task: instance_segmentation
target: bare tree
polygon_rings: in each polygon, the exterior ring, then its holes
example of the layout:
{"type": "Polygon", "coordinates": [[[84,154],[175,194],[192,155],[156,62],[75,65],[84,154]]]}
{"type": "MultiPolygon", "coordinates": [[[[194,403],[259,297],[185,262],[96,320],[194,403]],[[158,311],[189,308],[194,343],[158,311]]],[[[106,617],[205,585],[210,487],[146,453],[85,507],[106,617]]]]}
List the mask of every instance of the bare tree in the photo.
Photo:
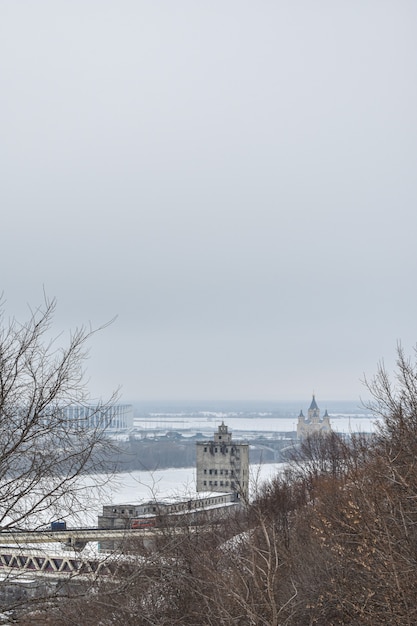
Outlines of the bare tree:
{"type": "MultiPolygon", "coordinates": [[[[87,496],[91,504],[92,481],[85,480],[85,472],[99,471],[106,451],[106,415],[115,397],[107,403],[98,402],[87,417],[84,411],[78,418],[68,419],[68,408],[74,405],[89,405],[89,400],[84,379],[83,365],[87,355],[87,343],[95,331],[84,327],[71,332],[66,344],[62,346],[62,336],[53,337],[51,328],[57,302],[45,298],[44,305],[31,312],[27,322],[21,323],[13,319],[6,320],[4,309],[0,316],[0,525],[3,529],[18,528],[35,528],[53,519],[84,510],[87,496]]],[[[105,474],[101,481],[108,480],[105,474]]]]}

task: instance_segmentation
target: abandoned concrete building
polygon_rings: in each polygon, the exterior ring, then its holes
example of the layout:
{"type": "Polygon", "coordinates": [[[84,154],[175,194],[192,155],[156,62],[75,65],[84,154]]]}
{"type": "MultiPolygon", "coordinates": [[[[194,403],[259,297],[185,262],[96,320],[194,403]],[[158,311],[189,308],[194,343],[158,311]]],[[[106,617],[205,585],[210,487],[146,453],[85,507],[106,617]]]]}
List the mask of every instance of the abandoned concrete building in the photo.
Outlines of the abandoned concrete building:
{"type": "Polygon", "coordinates": [[[247,500],[249,487],[249,444],[232,441],[232,433],[228,432],[228,427],[222,422],[214,436],[213,440],[197,442],[197,492],[225,492],[234,493],[237,500],[241,498],[247,500]]]}

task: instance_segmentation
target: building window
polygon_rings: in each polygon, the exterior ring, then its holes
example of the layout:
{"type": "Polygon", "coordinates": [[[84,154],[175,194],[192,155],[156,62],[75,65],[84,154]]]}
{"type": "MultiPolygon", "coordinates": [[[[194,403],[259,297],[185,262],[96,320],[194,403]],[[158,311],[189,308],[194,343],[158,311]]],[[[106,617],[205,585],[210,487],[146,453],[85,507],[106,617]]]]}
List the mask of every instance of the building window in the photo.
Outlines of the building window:
{"type": "Polygon", "coordinates": [[[218,471],[216,468],[214,471],[215,475],[217,475],[218,471]]]}
{"type": "Polygon", "coordinates": [[[207,452],[207,446],[204,447],[204,452],[207,452]]]}
{"type": "Polygon", "coordinates": [[[210,476],[211,474],[212,476],[213,471],[211,468],[209,471],[210,476]]]}
{"type": "Polygon", "coordinates": [[[217,486],[217,481],[214,481],[214,485],[217,486]]]}
{"type": "Polygon", "coordinates": [[[204,469],[204,474],[207,474],[207,469],[204,469]]]}
{"type": "Polygon", "coordinates": [[[207,481],[205,480],[204,479],[203,485],[206,486],[207,485],[207,481]]]}
{"type": "Polygon", "coordinates": [[[220,473],[220,475],[223,475],[223,471],[221,468],[220,473]]]}
{"type": "Polygon", "coordinates": [[[220,481],[220,486],[223,486],[223,481],[220,481]]]}
{"type": "Polygon", "coordinates": [[[219,452],[218,451],[217,447],[215,447],[215,453],[219,452]]]}
{"type": "Polygon", "coordinates": [[[209,484],[210,485],[212,485],[212,481],[210,479],[209,484]]]}
{"type": "Polygon", "coordinates": [[[228,471],[226,468],[225,473],[225,475],[228,475],[228,471]]]}

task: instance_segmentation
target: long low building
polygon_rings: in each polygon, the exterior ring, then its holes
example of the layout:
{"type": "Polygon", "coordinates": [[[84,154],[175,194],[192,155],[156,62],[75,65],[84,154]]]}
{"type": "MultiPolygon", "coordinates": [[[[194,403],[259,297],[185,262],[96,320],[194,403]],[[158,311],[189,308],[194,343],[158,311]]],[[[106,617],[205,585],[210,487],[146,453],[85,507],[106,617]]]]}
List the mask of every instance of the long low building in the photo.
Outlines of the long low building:
{"type": "MultiPolygon", "coordinates": [[[[104,505],[102,515],[98,516],[98,529],[145,529],[155,527],[202,524],[206,522],[219,520],[228,516],[236,506],[242,505],[234,493],[224,493],[204,492],[187,498],[173,497],[133,504],[104,505]]],[[[111,551],[117,547],[117,543],[113,541],[104,541],[100,543],[100,550],[111,551]]]]}
{"type": "Polygon", "coordinates": [[[156,518],[160,520],[167,516],[196,512],[197,511],[206,511],[238,504],[234,493],[221,493],[207,492],[205,493],[200,493],[188,498],[173,497],[133,504],[120,504],[104,505],[102,515],[98,517],[98,528],[130,528],[134,520],[141,518],[145,519],[156,518]]]}

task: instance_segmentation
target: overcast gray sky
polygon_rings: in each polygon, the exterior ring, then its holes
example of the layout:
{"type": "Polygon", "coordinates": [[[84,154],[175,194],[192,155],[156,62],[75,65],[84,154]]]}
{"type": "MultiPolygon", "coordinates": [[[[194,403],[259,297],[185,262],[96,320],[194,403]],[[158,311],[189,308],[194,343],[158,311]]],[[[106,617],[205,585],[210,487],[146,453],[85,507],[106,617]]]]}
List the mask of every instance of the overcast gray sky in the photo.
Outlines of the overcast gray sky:
{"type": "Polygon", "coordinates": [[[413,0],[274,0],[65,0],[0,0],[0,120],[1,284],[9,313],[24,319],[28,306],[42,302],[42,290],[58,298],[57,330],[89,322],[97,326],[118,314],[118,320],[94,339],[88,368],[93,393],[106,395],[120,384],[124,400],[266,399],[273,400],[308,398],[314,389],[319,399],[354,399],[363,394],[362,373],[372,375],[380,358],[391,364],[398,339],[410,352],[417,340],[417,36],[417,3],[413,0]]]}

